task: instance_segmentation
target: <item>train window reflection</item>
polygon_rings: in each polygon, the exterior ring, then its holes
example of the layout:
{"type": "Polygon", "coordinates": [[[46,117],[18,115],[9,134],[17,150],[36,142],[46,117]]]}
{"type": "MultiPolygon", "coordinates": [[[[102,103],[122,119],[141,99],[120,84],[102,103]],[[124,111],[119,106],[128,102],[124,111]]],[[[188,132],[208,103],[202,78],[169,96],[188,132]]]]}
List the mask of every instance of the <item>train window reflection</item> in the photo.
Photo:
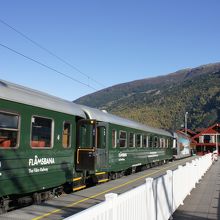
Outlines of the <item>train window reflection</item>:
{"type": "Polygon", "coordinates": [[[115,148],[116,148],[117,144],[117,131],[116,130],[112,130],[112,147],[115,148]]]}
{"type": "Polygon", "coordinates": [[[95,147],[96,137],[96,129],[94,124],[85,123],[81,123],[79,126],[79,131],[78,144],[80,148],[90,148],[95,147]]]}
{"type": "Polygon", "coordinates": [[[97,128],[97,147],[99,148],[103,148],[103,150],[106,146],[106,128],[104,126],[100,126],[98,127],[97,128]]]}
{"type": "Polygon", "coordinates": [[[145,149],[147,146],[147,139],[146,135],[143,135],[143,140],[142,145],[145,149]]]}
{"type": "Polygon", "coordinates": [[[160,138],[160,148],[165,148],[166,142],[164,138],[160,138]]]}
{"type": "Polygon", "coordinates": [[[141,142],[143,141],[141,140],[142,138],[141,134],[137,134],[136,137],[136,147],[140,147],[138,148],[143,147],[141,145],[143,144],[141,142]]]}
{"type": "Polygon", "coordinates": [[[153,137],[151,136],[149,136],[148,143],[148,147],[152,148],[153,146],[153,137]]]}
{"type": "Polygon", "coordinates": [[[63,128],[63,132],[62,143],[64,148],[69,148],[71,145],[71,124],[67,122],[64,122],[63,128]]]}
{"type": "Polygon", "coordinates": [[[3,148],[13,148],[18,146],[19,127],[19,116],[15,114],[10,113],[0,112],[0,147],[3,148]]]}
{"type": "Polygon", "coordinates": [[[127,133],[124,131],[120,131],[119,136],[119,146],[122,147],[127,147],[127,133]]]}
{"type": "Polygon", "coordinates": [[[156,135],[154,138],[154,147],[157,148],[158,146],[158,137],[156,135]]]}
{"type": "Polygon", "coordinates": [[[169,139],[167,139],[166,146],[168,149],[169,147],[169,139]]]}
{"type": "Polygon", "coordinates": [[[130,132],[129,135],[129,147],[135,147],[135,137],[134,133],[130,132]]]}
{"type": "Polygon", "coordinates": [[[52,137],[53,127],[53,123],[52,119],[45,118],[41,117],[33,116],[32,119],[32,126],[31,141],[31,145],[33,148],[38,147],[44,148],[48,148],[52,147],[52,137]]]}

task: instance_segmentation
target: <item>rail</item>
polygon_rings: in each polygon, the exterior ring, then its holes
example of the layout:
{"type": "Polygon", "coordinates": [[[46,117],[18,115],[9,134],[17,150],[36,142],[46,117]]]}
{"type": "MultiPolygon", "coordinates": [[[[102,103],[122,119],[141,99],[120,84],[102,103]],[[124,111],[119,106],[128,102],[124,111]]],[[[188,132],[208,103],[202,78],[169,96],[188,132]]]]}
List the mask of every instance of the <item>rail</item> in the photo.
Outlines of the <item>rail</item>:
{"type": "Polygon", "coordinates": [[[179,166],[175,171],[168,170],[165,175],[154,179],[152,178],[147,178],[146,183],[136,188],[119,195],[111,193],[105,195],[105,201],[101,203],[65,219],[66,220],[137,220],[163,220],[172,219],[172,215],[175,211],[183,202],[186,197],[196,185],[212,164],[212,154],[208,154],[204,156],[196,159],[191,162],[187,162],[185,166],[179,166]]]}

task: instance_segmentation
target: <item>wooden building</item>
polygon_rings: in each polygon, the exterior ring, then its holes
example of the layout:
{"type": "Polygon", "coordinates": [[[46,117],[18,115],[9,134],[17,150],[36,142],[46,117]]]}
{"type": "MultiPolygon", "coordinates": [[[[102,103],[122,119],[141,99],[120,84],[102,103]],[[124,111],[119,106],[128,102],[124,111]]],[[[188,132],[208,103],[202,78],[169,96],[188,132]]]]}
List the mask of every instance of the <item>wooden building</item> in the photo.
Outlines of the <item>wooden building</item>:
{"type": "Polygon", "coordinates": [[[220,123],[217,123],[203,130],[197,134],[192,137],[192,143],[195,145],[197,154],[200,155],[202,155],[217,150],[219,155],[220,151],[220,123]]]}

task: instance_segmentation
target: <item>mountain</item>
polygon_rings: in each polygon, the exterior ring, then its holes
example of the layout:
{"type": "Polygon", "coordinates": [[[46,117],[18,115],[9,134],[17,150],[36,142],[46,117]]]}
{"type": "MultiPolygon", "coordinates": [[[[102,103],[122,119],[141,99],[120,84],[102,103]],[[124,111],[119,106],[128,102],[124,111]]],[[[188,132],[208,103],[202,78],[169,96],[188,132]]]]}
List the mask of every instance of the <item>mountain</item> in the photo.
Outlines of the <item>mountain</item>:
{"type": "Polygon", "coordinates": [[[147,124],[156,127],[167,129],[179,129],[184,122],[184,118],[185,112],[188,112],[188,127],[192,129],[200,127],[207,127],[216,122],[220,122],[220,62],[218,63],[203,65],[196,68],[192,68],[184,69],[168,75],[134,81],[113,86],[80,98],[74,101],[76,103],[86,105],[97,108],[106,110],[111,113],[147,124]]]}

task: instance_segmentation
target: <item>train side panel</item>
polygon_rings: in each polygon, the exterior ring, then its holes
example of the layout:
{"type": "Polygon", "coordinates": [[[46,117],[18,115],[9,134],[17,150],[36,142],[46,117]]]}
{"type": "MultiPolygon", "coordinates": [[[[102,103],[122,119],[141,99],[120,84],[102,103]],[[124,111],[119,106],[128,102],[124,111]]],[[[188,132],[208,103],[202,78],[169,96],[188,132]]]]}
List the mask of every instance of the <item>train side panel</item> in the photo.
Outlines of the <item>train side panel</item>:
{"type": "Polygon", "coordinates": [[[162,135],[156,134],[135,129],[121,126],[120,125],[110,124],[109,127],[109,165],[108,170],[116,172],[118,171],[125,170],[129,168],[133,168],[144,165],[161,161],[168,160],[172,159],[172,138],[162,135]]]}
{"type": "Polygon", "coordinates": [[[11,195],[15,196],[19,194],[26,194],[37,191],[41,191],[59,186],[67,182],[71,182],[74,174],[74,153],[76,141],[76,137],[75,133],[76,127],[75,116],[70,115],[27,105],[19,103],[4,100],[0,100],[1,104],[0,109],[0,115],[1,119],[0,126],[0,197],[11,195]],[[11,125],[17,123],[17,128],[11,125]]]}

